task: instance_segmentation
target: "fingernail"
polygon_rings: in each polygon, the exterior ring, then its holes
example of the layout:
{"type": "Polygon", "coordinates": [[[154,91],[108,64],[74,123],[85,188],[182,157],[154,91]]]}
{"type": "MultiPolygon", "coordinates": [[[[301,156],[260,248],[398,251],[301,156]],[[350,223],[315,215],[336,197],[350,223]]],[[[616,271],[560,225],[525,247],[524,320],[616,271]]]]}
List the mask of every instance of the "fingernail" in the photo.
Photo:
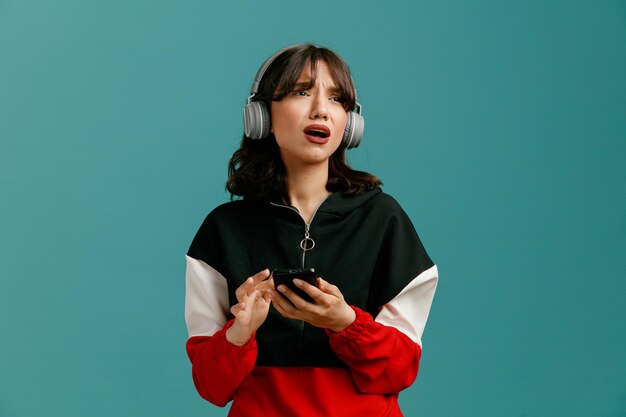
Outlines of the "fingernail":
{"type": "Polygon", "coordinates": [[[286,286],[284,285],[279,285],[277,289],[281,292],[285,293],[284,292],[286,291],[286,286]]]}

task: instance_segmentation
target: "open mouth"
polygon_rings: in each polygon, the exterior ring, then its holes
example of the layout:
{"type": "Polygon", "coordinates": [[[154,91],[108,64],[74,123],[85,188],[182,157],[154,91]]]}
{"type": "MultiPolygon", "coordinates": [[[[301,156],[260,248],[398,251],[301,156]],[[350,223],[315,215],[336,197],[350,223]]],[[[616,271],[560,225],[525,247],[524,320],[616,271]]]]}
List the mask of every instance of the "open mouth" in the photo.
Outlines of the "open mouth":
{"type": "Polygon", "coordinates": [[[323,125],[319,124],[313,124],[315,125],[310,125],[305,128],[304,131],[305,135],[307,135],[312,137],[316,137],[324,139],[328,138],[330,135],[330,129],[327,127],[323,125]]]}
{"type": "Polygon", "coordinates": [[[324,138],[328,137],[327,136],[327,134],[325,132],[316,130],[308,130],[304,132],[308,135],[313,136],[324,138]]]}

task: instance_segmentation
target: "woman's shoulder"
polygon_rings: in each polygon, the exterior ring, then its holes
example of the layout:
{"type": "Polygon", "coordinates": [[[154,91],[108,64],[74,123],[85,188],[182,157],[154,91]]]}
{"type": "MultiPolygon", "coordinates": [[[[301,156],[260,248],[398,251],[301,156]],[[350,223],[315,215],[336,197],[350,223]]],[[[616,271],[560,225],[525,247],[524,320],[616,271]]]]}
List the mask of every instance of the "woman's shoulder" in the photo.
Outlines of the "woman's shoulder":
{"type": "Polygon", "coordinates": [[[263,208],[264,204],[247,200],[233,200],[219,205],[212,209],[206,216],[204,221],[204,225],[211,224],[225,224],[233,222],[241,222],[248,218],[255,217],[259,212],[263,208]]]}
{"type": "Polygon", "coordinates": [[[211,216],[228,216],[233,215],[239,212],[249,210],[252,202],[248,200],[233,200],[220,204],[211,210],[208,215],[211,216]]]}
{"type": "Polygon", "coordinates": [[[366,202],[365,206],[391,214],[398,213],[405,213],[401,206],[395,198],[378,187],[376,188],[372,190],[373,194],[371,198],[366,202]]]}
{"type": "Polygon", "coordinates": [[[377,218],[392,217],[399,215],[404,216],[404,212],[399,203],[390,195],[382,191],[378,186],[357,194],[349,193],[337,193],[324,204],[320,210],[343,216],[353,213],[360,212],[369,215],[375,215],[377,218]]]}
{"type": "Polygon", "coordinates": [[[409,216],[395,197],[379,189],[379,191],[362,206],[367,215],[367,219],[376,219],[376,223],[380,226],[384,225],[392,227],[405,228],[414,228],[413,223],[409,216]]]}
{"type": "Polygon", "coordinates": [[[236,199],[221,204],[215,207],[208,215],[226,217],[243,215],[243,214],[247,215],[253,213],[257,213],[267,207],[270,201],[261,201],[242,198],[244,199],[236,199]]]}

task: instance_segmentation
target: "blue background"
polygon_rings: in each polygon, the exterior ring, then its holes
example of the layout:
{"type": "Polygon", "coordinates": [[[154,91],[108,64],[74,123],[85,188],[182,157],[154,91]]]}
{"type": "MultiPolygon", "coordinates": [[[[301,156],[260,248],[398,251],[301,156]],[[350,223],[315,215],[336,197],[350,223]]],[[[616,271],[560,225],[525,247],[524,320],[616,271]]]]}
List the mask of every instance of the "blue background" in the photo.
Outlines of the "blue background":
{"type": "Polygon", "coordinates": [[[378,174],[411,217],[429,253],[440,266],[441,280],[426,330],[420,377],[400,398],[406,416],[626,416],[626,3],[622,1],[566,1],[318,2],[55,0],[0,0],[0,416],[224,416],[227,412],[201,400],[194,390],[184,346],[184,253],[206,213],[229,197],[224,191],[226,163],[240,141],[242,108],[258,65],[277,48],[305,40],[334,48],[351,66],[366,120],[364,143],[350,155],[353,166],[378,174]]]}

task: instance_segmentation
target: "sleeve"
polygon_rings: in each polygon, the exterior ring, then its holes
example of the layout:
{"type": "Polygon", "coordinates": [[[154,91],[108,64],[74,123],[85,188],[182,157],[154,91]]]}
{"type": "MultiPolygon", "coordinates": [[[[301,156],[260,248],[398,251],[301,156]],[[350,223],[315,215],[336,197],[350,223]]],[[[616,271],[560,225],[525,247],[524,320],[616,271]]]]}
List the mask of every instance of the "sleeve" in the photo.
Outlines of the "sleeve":
{"type": "Polygon", "coordinates": [[[433,266],[418,277],[401,293],[382,308],[374,321],[370,314],[353,306],[357,317],[352,324],[342,331],[337,333],[327,330],[331,347],[337,356],[349,366],[354,381],[360,392],[374,394],[388,394],[397,393],[411,385],[417,376],[421,354],[421,336],[434,295],[437,279],[437,267],[433,266]]]}
{"type": "Polygon", "coordinates": [[[389,198],[384,208],[386,223],[370,291],[370,297],[366,311],[354,307],[356,318],[352,325],[338,333],[328,331],[331,347],[337,356],[349,366],[354,381],[361,392],[380,394],[397,393],[411,385],[417,376],[422,349],[422,335],[431,307],[438,280],[438,270],[426,252],[408,216],[393,199],[389,198]]]}
{"type": "Polygon", "coordinates": [[[222,407],[231,401],[236,390],[241,383],[252,370],[256,361],[257,347],[254,336],[243,346],[235,346],[226,340],[225,333],[235,320],[231,320],[225,326],[212,336],[193,336],[188,339],[186,346],[187,353],[192,364],[192,374],[195,387],[201,397],[218,406],[222,407]]]}
{"type": "MultiPolygon", "coordinates": [[[[189,338],[186,344],[187,353],[192,365],[192,372],[194,384],[200,396],[213,404],[223,407],[231,400],[236,390],[246,376],[252,371],[257,357],[257,347],[255,335],[243,346],[236,346],[227,341],[225,335],[226,331],[232,324],[234,320],[227,321],[229,307],[228,288],[224,277],[207,263],[188,254],[186,258],[186,283],[185,318],[189,334],[189,338]]],[[[190,254],[196,253],[190,249],[190,254]]]]}

